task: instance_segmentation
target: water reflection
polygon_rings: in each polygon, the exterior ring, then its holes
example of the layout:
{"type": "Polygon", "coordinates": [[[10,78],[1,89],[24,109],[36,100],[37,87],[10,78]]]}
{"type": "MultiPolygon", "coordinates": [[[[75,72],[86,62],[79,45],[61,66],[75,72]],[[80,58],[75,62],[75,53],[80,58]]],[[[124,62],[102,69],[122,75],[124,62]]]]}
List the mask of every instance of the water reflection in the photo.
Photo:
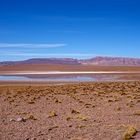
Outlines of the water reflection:
{"type": "Polygon", "coordinates": [[[116,76],[105,76],[99,75],[101,76],[97,75],[99,76],[94,75],[96,76],[90,75],[92,76],[88,75],[90,76],[80,76],[76,75],[78,76],[74,75],[76,76],[0,76],[0,80],[7,81],[103,81],[112,80],[116,78],[116,76]]]}

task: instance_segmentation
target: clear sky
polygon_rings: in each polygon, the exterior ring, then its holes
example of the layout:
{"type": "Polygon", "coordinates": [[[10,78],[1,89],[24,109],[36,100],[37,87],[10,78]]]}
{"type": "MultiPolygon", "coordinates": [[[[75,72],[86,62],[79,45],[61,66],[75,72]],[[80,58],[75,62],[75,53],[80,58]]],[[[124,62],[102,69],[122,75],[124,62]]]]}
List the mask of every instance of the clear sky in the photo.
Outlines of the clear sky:
{"type": "Polygon", "coordinates": [[[140,0],[0,0],[0,61],[7,60],[19,60],[31,58],[52,57],[61,57],[84,58],[90,58],[96,56],[113,56],[136,57],[140,57],[140,0]]]}

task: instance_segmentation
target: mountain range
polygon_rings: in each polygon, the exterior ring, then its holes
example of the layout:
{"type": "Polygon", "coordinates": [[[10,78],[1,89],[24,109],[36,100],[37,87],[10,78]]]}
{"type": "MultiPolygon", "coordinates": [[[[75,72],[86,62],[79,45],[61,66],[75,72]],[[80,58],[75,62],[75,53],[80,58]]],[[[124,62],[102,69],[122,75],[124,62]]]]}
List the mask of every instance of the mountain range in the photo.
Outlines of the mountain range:
{"type": "Polygon", "coordinates": [[[117,57],[108,57],[99,56],[89,59],[80,59],[64,58],[36,58],[20,61],[6,61],[0,62],[0,66],[11,66],[15,65],[30,64],[57,64],[74,65],[86,65],[103,66],[140,66],[140,58],[133,58],[117,57]]]}

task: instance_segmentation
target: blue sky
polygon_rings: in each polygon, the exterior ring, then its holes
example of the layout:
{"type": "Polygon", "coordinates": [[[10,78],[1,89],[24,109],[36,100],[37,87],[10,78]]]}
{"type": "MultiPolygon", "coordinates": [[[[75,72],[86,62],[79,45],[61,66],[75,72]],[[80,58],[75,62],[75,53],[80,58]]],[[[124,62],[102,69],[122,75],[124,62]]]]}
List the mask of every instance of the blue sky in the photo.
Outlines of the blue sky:
{"type": "Polygon", "coordinates": [[[133,57],[140,57],[140,0],[0,0],[0,61],[9,60],[19,60],[31,58],[60,57],[85,58],[90,58],[96,56],[110,56],[133,57]]]}

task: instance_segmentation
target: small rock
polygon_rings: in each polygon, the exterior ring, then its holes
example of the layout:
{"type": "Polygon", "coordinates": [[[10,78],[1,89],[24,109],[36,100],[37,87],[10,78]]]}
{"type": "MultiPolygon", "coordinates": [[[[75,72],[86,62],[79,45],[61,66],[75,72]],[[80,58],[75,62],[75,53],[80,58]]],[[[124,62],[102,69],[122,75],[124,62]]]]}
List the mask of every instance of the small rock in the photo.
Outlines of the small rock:
{"type": "Polygon", "coordinates": [[[10,122],[15,121],[14,119],[10,119],[10,122]]]}
{"type": "Polygon", "coordinates": [[[5,121],[6,120],[2,120],[3,124],[5,121]]]}
{"type": "Polygon", "coordinates": [[[25,119],[23,118],[17,118],[17,120],[15,121],[20,122],[25,122],[25,119]]]}

